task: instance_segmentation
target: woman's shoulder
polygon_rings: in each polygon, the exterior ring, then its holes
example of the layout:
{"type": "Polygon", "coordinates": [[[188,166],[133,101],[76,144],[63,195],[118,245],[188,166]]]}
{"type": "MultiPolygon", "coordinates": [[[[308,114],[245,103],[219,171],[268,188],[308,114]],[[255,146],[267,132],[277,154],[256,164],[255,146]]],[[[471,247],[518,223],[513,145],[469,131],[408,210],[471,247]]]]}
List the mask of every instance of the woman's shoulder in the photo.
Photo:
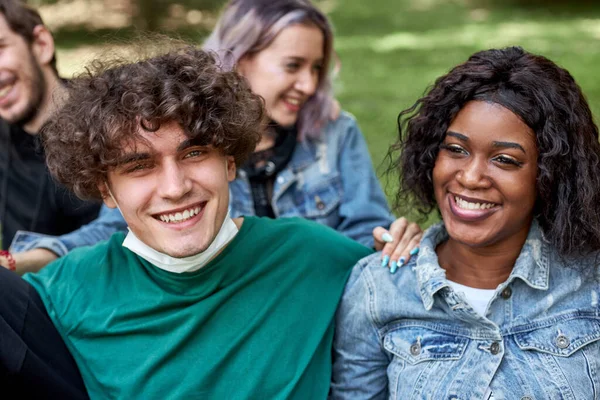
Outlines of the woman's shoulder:
{"type": "Polygon", "coordinates": [[[369,289],[369,292],[373,293],[378,292],[384,294],[384,297],[388,295],[396,295],[408,292],[410,287],[417,288],[416,274],[414,269],[416,264],[416,257],[413,257],[406,265],[399,268],[392,274],[388,265],[383,264],[382,259],[382,252],[380,251],[369,255],[359,260],[354,267],[350,278],[347,285],[353,285],[362,280],[369,289]]]}
{"type": "Polygon", "coordinates": [[[358,123],[356,117],[348,111],[342,110],[336,119],[329,120],[324,129],[328,132],[332,131],[337,132],[342,132],[352,127],[358,127],[358,123]]]}

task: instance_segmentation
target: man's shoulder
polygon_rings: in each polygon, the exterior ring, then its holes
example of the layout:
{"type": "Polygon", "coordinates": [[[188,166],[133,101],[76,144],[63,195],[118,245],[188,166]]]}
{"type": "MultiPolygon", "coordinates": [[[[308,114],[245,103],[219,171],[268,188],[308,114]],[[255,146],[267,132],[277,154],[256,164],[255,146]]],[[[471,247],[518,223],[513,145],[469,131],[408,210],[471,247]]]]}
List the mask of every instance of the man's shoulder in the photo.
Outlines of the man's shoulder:
{"type": "Polygon", "coordinates": [[[115,257],[119,259],[119,253],[122,253],[121,246],[124,238],[124,234],[120,232],[114,234],[110,239],[92,246],[85,246],[77,248],[66,255],[59,258],[44,268],[39,273],[29,276],[30,279],[49,282],[57,280],[71,280],[84,282],[91,277],[96,276],[108,267],[111,267],[110,263],[113,262],[115,257]]]}
{"type": "Polygon", "coordinates": [[[371,253],[372,250],[357,242],[343,235],[332,228],[303,218],[297,217],[273,219],[251,217],[253,228],[266,237],[283,238],[286,242],[295,244],[301,248],[310,248],[311,250],[334,249],[342,250],[355,252],[363,257],[371,253]]]}

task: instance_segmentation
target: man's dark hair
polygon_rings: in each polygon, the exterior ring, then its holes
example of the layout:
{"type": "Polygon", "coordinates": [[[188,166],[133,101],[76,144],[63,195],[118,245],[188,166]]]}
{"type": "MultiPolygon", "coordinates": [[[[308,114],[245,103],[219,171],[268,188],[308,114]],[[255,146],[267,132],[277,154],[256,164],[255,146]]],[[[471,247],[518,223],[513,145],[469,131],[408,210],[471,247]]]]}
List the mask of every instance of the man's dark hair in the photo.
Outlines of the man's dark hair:
{"type": "Polygon", "coordinates": [[[95,61],[85,74],[69,82],[66,104],[50,118],[41,131],[48,166],[52,174],[62,183],[82,198],[102,198],[98,185],[106,180],[108,170],[116,166],[126,143],[144,139],[140,131],[154,132],[164,123],[177,122],[189,138],[199,139],[201,145],[211,146],[229,156],[233,156],[238,167],[252,153],[261,136],[264,125],[263,100],[252,92],[245,79],[235,72],[225,72],[217,65],[214,56],[190,45],[168,53],[126,65],[121,61],[105,62],[95,61]]]}
{"type": "Polygon", "coordinates": [[[396,199],[396,205],[416,206],[423,215],[436,209],[432,173],[440,146],[452,121],[468,101],[477,100],[499,104],[520,117],[535,133],[538,152],[537,200],[534,211],[546,237],[562,254],[581,253],[600,249],[600,149],[598,130],[587,102],[581,90],[570,73],[544,57],[531,54],[518,47],[509,47],[478,52],[437,80],[431,89],[410,108],[401,112],[398,117],[399,139],[387,155],[393,161],[390,170],[400,172],[400,187],[396,199]]]}
{"type": "MultiPolygon", "coordinates": [[[[21,0],[0,0],[0,12],[4,17],[11,30],[23,38],[29,44],[33,43],[34,39],[34,28],[39,25],[45,25],[41,17],[37,11],[26,4],[21,0]]],[[[56,56],[54,54],[50,64],[53,70],[57,73],[56,64],[56,56]]]]}

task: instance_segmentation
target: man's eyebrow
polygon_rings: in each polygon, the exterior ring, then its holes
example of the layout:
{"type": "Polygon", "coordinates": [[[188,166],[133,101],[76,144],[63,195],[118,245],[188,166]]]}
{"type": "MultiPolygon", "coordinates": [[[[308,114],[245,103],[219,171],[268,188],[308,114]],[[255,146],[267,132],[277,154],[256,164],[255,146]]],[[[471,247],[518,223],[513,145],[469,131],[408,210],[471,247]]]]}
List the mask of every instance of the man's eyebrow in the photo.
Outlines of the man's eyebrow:
{"type": "Polygon", "coordinates": [[[199,138],[191,138],[193,139],[188,139],[181,142],[177,148],[176,152],[180,152],[190,147],[197,146],[205,146],[209,145],[199,138]]]}
{"type": "Polygon", "coordinates": [[[526,152],[524,148],[519,144],[514,142],[501,142],[495,141],[491,144],[495,147],[500,148],[512,148],[520,150],[524,153],[526,154],[526,152]]]}
{"type": "Polygon", "coordinates": [[[462,141],[467,142],[469,141],[469,138],[466,136],[462,134],[455,132],[451,131],[447,131],[446,135],[454,137],[462,141]]]}
{"type": "Polygon", "coordinates": [[[117,160],[117,165],[123,165],[138,161],[147,160],[151,158],[151,157],[150,153],[130,153],[122,156],[117,160]]]}

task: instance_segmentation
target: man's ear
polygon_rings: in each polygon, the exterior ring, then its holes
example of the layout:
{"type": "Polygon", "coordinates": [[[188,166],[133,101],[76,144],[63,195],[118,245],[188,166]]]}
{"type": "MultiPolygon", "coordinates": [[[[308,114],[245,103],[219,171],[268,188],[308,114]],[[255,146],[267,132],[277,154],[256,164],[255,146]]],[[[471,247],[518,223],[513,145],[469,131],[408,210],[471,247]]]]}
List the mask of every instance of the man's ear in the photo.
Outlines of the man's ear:
{"type": "Polygon", "coordinates": [[[103,183],[98,184],[98,189],[101,193],[102,199],[105,205],[110,208],[117,208],[117,205],[112,196],[111,196],[106,182],[101,182],[103,183]]]}
{"type": "Polygon", "coordinates": [[[33,54],[37,60],[40,65],[45,65],[49,66],[53,58],[55,53],[55,49],[54,40],[52,35],[48,29],[43,25],[36,25],[33,30],[33,41],[31,45],[33,54]]]}
{"type": "Polygon", "coordinates": [[[226,159],[226,166],[227,176],[228,182],[232,182],[236,177],[236,170],[237,170],[235,162],[235,158],[232,156],[227,156],[226,159]]]}

